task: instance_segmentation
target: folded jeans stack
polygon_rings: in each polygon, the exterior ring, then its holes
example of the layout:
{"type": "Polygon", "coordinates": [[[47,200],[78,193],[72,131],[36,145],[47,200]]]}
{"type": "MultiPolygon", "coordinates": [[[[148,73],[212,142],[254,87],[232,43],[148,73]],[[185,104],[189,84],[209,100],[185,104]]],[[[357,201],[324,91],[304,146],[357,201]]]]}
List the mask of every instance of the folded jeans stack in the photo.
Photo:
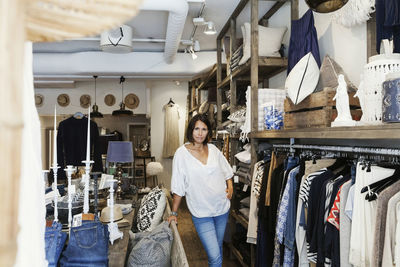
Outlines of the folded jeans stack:
{"type": "Polygon", "coordinates": [[[67,238],[67,234],[66,233],[61,231],[62,227],[62,224],[58,222],[53,222],[52,226],[50,227],[46,227],[45,234],[45,245],[46,259],[48,262],[48,266],[50,267],[54,267],[58,266],[58,261],[64,246],[65,242],[67,238]]]}

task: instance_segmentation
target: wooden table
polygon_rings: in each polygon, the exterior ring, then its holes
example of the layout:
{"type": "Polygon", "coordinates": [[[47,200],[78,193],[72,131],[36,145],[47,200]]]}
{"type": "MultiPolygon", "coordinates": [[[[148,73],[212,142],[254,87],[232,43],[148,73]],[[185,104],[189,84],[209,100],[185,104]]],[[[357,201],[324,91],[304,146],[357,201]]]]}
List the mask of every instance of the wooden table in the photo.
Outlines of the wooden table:
{"type": "MultiPolygon", "coordinates": [[[[124,219],[128,219],[129,225],[118,229],[123,232],[123,239],[119,239],[115,240],[113,245],[109,244],[109,250],[108,255],[109,263],[109,267],[124,267],[125,265],[126,259],[129,255],[127,249],[128,251],[129,237],[129,230],[131,229],[135,212],[134,208],[128,215],[124,215],[124,219]]],[[[116,202],[122,204],[132,203],[132,200],[121,200],[116,202]]],[[[133,198],[135,199],[138,197],[136,196],[133,198]]]]}

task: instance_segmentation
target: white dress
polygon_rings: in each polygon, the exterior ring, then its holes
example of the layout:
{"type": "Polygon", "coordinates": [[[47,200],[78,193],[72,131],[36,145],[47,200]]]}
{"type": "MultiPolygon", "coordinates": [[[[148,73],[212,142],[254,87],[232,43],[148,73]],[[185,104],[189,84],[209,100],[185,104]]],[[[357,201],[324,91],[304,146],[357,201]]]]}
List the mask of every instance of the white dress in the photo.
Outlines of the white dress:
{"type": "Polygon", "coordinates": [[[179,106],[176,104],[166,104],[163,108],[165,112],[165,129],[164,133],[163,156],[165,158],[173,157],[175,152],[179,146],[179,106]]]}

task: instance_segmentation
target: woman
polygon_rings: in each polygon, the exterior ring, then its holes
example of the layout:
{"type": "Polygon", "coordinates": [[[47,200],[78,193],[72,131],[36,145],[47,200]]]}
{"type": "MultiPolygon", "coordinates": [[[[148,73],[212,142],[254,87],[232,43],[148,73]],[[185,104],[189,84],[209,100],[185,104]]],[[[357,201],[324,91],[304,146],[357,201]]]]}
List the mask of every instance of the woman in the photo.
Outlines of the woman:
{"type": "Polygon", "coordinates": [[[173,194],[173,202],[171,215],[167,221],[175,220],[177,223],[178,209],[182,197],[186,196],[187,205],[191,214],[194,225],[207,254],[209,266],[222,266],[222,243],[229,214],[230,202],[233,192],[233,187],[232,180],[233,172],[231,167],[221,152],[213,145],[208,143],[212,135],[208,118],[204,114],[200,114],[193,117],[189,123],[186,135],[189,142],[178,148],[174,155],[171,186],[171,190],[173,194]]]}

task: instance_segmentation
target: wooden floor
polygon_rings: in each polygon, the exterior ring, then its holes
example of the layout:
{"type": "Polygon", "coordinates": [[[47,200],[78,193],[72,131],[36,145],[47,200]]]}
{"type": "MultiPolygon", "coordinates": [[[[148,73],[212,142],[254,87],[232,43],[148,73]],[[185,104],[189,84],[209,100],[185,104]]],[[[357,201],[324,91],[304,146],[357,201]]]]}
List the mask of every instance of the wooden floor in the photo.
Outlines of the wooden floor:
{"type": "MultiPolygon", "coordinates": [[[[191,216],[186,205],[186,201],[183,199],[180,206],[179,211],[178,229],[182,242],[190,267],[203,267],[208,266],[207,261],[207,256],[199,238],[197,234],[192,221],[191,216]]],[[[224,244],[224,250],[223,267],[233,267],[240,266],[240,263],[238,261],[229,258],[229,249],[224,244]]]]}

